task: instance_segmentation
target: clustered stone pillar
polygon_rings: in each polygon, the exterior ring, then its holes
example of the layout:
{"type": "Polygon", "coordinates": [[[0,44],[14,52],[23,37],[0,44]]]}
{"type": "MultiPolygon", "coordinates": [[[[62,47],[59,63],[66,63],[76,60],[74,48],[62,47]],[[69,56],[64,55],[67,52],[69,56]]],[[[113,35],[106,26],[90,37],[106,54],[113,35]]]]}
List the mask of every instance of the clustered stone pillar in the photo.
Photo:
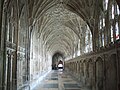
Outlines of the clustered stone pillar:
{"type": "Polygon", "coordinates": [[[22,4],[17,0],[13,1],[5,0],[0,0],[0,36],[0,90],[10,90],[25,89],[25,88],[29,89],[29,74],[30,76],[29,69],[29,63],[30,58],[29,54],[30,50],[28,49],[30,49],[29,44],[30,46],[30,40],[29,29],[28,27],[29,23],[26,23],[28,19],[28,11],[26,10],[27,6],[27,0],[25,2],[21,2],[25,4],[25,5],[23,9],[19,9],[21,8],[19,4],[22,4]],[[21,64],[21,62],[24,62],[24,64],[21,64]],[[21,66],[23,70],[19,70],[21,69],[21,66]],[[20,63],[17,62],[19,61],[20,63]],[[21,16],[22,15],[24,16],[21,16]],[[21,74],[18,74],[19,73],[21,74]]]}

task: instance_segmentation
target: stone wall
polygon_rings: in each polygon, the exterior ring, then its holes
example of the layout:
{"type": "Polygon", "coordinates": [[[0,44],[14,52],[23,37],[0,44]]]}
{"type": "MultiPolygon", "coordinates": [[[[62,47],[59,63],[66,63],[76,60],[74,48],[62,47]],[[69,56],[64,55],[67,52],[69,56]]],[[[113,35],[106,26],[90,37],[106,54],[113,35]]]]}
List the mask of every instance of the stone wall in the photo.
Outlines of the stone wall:
{"type": "Polygon", "coordinates": [[[114,49],[106,50],[107,49],[102,50],[99,52],[87,54],[70,60],[65,62],[65,70],[71,73],[71,75],[73,75],[83,87],[87,87],[91,90],[120,90],[120,86],[119,88],[120,82],[120,71],[119,73],[120,67],[120,48],[112,48],[114,49]]]}
{"type": "Polygon", "coordinates": [[[24,1],[18,3],[17,0],[11,1],[7,0],[5,0],[0,1],[0,25],[0,62],[0,90],[20,90],[25,87],[29,87],[29,51],[28,53],[29,45],[28,40],[29,36],[28,33],[29,29],[27,21],[28,19],[26,7],[27,7],[26,2],[22,2],[24,1]],[[24,3],[24,7],[23,5],[24,3]],[[19,5],[19,9],[18,7],[19,5]]]}

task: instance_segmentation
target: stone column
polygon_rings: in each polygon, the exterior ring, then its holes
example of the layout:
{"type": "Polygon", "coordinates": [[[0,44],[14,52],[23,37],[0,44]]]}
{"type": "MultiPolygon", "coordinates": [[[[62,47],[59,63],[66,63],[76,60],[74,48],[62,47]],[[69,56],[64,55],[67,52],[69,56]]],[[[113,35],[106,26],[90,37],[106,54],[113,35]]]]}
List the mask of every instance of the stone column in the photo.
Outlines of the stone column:
{"type": "Polygon", "coordinates": [[[33,26],[29,27],[29,23],[27,22],[29,22],[28,15],[28,10],[29,12],[28,8],[29,10],[28,5],[28,0],[26,0],[25,3],[25,12],[26,10],[25,17],[26,18],[25,22],[27,26],[26,27],[26,47],[25,45],[26,49],[26,53],[25,51],[26,57],[25,56],[27,64],[26,67],[26,72],[27,70],[26,75],[27,85],[28,83],[27,89],[30,89],[29,82],[30,84],[30,52],[31,38],[31,34],[33,27],[31,27],[33,26]]]}
{"type": "Polygon", "coordinates": [[[7,66],[7,90],[10,90],[10,85],[11,81],[10,83],[11,71],[11,54],[10,50],[8,51],[7,52],[8,63],[7,66]]]}
{"type": "Polygon", "coordinates": [[[107,13],[105,22],[106,26],[106,29],[108,33],[107,35],[108,39],[108,43],[112,42],[111,41],[111,25],[110,21],[108,17],[109,17],[109,13],[108,15],[107,13]]]}
{"type": "Polygon", "coordinates": [[[19,46],[18,42],[19,38],[17,37],[19,37],[18,32],[19,34],[19,13],[18,9],[19,11],[18,2],[19,1],[15,0],[14,4],[15,2],[15,43],[16,45],[15,50],[13,54],[13,58],[12,67],[12,90],[17,90],[17,61],[18,57],[17,59],[18,53],[18,44],[19,46]]]}
{"type": "Polygon", "coordinates": [[[104,77],[103,75],[103,83],[104,87],[103,85],[103,90],[106,90],[106,60],[108,59],[108,55],[106,54],[104,54],[103,57],[104,57],[103,64],[103,71],[104,69],[103,73],[104,77]]]}
{"type": "Polygon", "coordinates": [[[4,0],[0,0],[0,49],[1,47],[1,37],[2,39],[1,35],[2,31],[1,33],[2,29],[1,31],[2,27],[2,20],[3,10],[4,0]]]}
{"type": "Polygon", "coordinates": [[[2,75],[1,78],[2,76],[2,81],[1,79],[2,83],[2,89],[0,90],[5,90],[5,88],[6,84],[5,86],[6,78],[6,45],[7,31],[7,27],[6,29],[7,25],[7,8],[6,10],[7,4],[4,8],[3,12],[4,14],[2,18],[3,18],[2,25],[3,26],[5,27],[2,27],[2,28],[1,32],[2,30],[1,38],[2,36],[1,40],[2,44],[1,44],[2,58],[1,56],[2,60],[1,58],[2,62],[1,60],[2,63],[2,67],[1,65],[2,69],[1,71],[2,75]]]}
{"type": "MultiPolygon", "coordinates": [[[[2,24],[0,24],[0,90],[2,90],[1,86],[2,88],[2,71],[1,73],[2,69],[2,66],[1,68],[2,64],[2,59],[1,46],[2,42],[1,44],[2,41],[1,40],[2,36],[1,38],[1,33],[2,29],[1,31],[2,27],[2,24]]],[[[2,13],[3,11],[2,12],[3,6],[3,2],[2,4],[3,0],[0,0],[0,23],[2,23],[2,13]]]]}
{"type": "Polygon", "coordinates": [[[116,23],[114,19],[112,24],[113,28],[113,41],[116,41],[116,36],[115,25],[116,23]]]}

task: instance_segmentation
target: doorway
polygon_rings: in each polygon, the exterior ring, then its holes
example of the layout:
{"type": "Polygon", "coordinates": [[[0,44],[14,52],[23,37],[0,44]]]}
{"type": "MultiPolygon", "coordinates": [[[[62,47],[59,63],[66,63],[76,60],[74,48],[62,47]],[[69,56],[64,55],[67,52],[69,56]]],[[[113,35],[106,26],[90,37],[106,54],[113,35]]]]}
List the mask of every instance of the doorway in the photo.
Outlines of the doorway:
{"type": "Polygon", "coordinates": [[[62,54],[58,52],[54,54],[52,58],[52,70],[54,70],[63,69],[64,67],[64,62],[63,64],[64,60],[63,54],[62,54]]]}

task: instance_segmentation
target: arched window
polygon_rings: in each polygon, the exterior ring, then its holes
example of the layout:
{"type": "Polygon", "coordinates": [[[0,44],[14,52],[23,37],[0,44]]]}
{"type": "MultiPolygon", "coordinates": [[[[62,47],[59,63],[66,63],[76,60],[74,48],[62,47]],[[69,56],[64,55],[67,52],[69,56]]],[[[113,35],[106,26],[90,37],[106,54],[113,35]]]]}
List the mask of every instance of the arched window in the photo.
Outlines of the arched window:
{"type": "Polygon", "coordinates": [[[114,19],[115,15],[114,9],[115,10],[114,4],[112,4],[112,19],[114,19]]]}
{"type": "Polygon", "coordinates": [[[110,0],[104,0],[103,3],[104,10],[106,11],[108,7],[108,1],[110,0]]]}
{"type": "Polygon", "coordinates": [[[115,31],[116,35],[116,40],[120,39],[119,38],[119,33],[118,22],[116,22],[115,29],[116,33],[115,31]]]}
{"type": "Polygon", "coordinates": [[[78,44],[78,49],[77,56],[80,56],[80,38],[78,44]]]}
{"type": "Polygon", "coordinates": [[[119,16],[120,13],[119,6],[117,4],[117,13],[119,16]]]}
{"type": "Polygon", "coordinates": [[[111,33],[111,42],[115,41],[113,39],[113,26],[110,27],[111,33]]]}
{"type": "Polygon", "coordinates": [[[111,30],[110,28],[111,32],[111,42],[115,42],[113,41],[116,40],[120,39],[119,35],[119,31],[118,18],[119,13],[120,15],[119,7],[116,2],[117,1],[113,1],[111,5],[110,3],[111,7],[110,5],[111,9],[110,7],[111,13],[109,15],[110,17],[109,18],[112,23],[111,24],[111,28],[110,26],[111,30]]]}
{"type": "Polygon", "coordinates": [[[104,35],[105,23],[105,19],[103,14],[101,14],[99,24],[99,32],[98,30],[99,34],[99,47],[104,46],[104,42],[105,38],[104,35]]]}
{"type": "Polygon", "coordinates": [[[105,40],[104,33],[104,29],[102,29],[102,46],[104,46],[104,41],[105,40]]]}
{"type": "Polygon", "coordinates": [[[102,19],[100,19],[100,24],[99,28],[102,29],[102,19]]]}
{"type": "Polygon", "coordinates": [[[85,38],[85,45],[86,45],[85,49],[85,53],[87,53],[91,51],[92,51],[92,35],[88,25],[86,25],[86,31],[85,35],[86,33],[85,38]]]}
{"type": "Polygon", "coordinates": [[[89,45],[88,40],[88,32],[89,34],[88,30],[86,30],[85,43],[86,44],[85,51],[87,54],[89,47],[89,46],[88,43],[89,45]]]}

